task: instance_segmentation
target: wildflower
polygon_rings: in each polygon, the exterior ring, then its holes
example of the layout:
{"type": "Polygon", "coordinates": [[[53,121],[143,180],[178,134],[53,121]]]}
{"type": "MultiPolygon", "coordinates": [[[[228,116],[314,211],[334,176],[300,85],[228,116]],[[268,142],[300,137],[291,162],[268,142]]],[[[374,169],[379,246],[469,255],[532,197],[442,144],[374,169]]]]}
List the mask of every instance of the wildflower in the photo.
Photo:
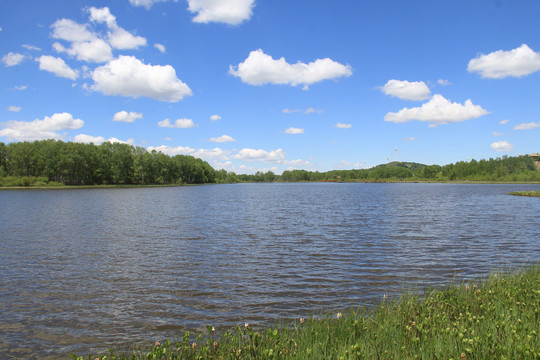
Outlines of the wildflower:
{"type": "Polygon", "coordinates": [[[416,322],[414,320],[412,323],[412,326],[416,326],[416,322]]]}
{"type": "Polygon", "coordinates": [[[469,291],[469,287],[470,288],[468,283],[467,285],[466,283],[466,290],[469,291]]]}
{"type": "Polygon", "coordinates": [[[212,334],[215,333],[215,328],[213,325],[211,329],[212,334]]]}
{"type": "Polygon", "coordinates": [[[197,345],[194,341],[192,344],[192,349],[195,350],[196,350],[197,345]]]}
{"type": "Polygon", "coordinates": [[[383,297],[385,299],[387,299],[387,294],[384,294],[383,297]]]}
{"type": "Polygon", "coordinates": [[[155,346],[161,346],[161,345],[157,340],[155,343],[155,346]]]}
{"type": "Polygon", "coordinates": [[[304,318],[300,318],[300,324],[302,324],[306,321],[305,320],[304,318]]]}
{"type": "Polygon", "coordinates": [[[218,343],[216,342],[214,342],[213,345],[214,348],[217,348],[218,347],[218,343]]]}
{"type": "Polygon", "coordinates": [[[466,354],[464,353],[461,354],[461,359],[465,360],[466,358],[466,354]]]}
{"type": "Polygon", "coordinates": [[[250,323],[245,323],[245,325],[244,325],[246,329],[248,329],[250,325],[248,324],[250,323]]]}
{"type": "Polygon", "coordinates": [[[341,311],[340,313],[339,311],[337,314],[337,319],[341,319],[342,315],[341,311]]]}

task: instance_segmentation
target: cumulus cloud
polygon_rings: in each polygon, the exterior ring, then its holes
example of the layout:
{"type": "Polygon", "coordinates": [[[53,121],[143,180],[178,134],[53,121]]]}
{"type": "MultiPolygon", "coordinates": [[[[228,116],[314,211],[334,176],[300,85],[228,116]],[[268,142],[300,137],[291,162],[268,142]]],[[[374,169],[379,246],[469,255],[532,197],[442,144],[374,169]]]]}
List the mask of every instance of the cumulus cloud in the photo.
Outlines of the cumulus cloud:
{"type": "Polygon", "coordinates": [[[284,151],[280,149],[270,151],[266,151],[261,149],[255,150],[257,149],[244,148],[236,154],[232,156],[232,158],[242,160],[251,161],[255,161],[271,163],[284,163],[286,155],[284,151]]]}
{"type": "Polygon", "coordinates": [[[146,46],[147,42],[145,38],[140,36],[136,36],[132,34],[124,29],[117,26],[113,31],[109,33],[109,42],[113,48],[122,50],[131,49],[135,49],[142,46],[146,46]]]}
{"type": "Polygon", "coordinates": [[[3,56],[2,58],[2,62],[4,62],[5,66],[9,67],[17,65],[21,63],[25,58],[24,54],[10,52],[9,53],[3,56]]]}
{"type": "Polygon", "coordinates": [[[492,135],[495,136],[501,136],[504,134],[502,133],[496,132],[492,132],[492,135]]]}
{"type": "Polygon", "coordinates": [[[39,62],[39,69],[47,71],[52,73],[59,77],[69,78],[67,79],[75,80],[78,76],[77,72],[69,67],[64,61],[63,59],[54,57],[49,55],[43,55],[35,60],[39,62]]]}
{"type": "Polygon", "coordinates": [[[236,141],[235,139],[230,136],[226,135],[223,135],[219,137],[214,137],[209,139],[209,141],[219,143],[232,142],[236,141]]]}
{"type": "Polygon", "coordinates": [[[27,89],[27,86],[23,85],[21,86],[15,86],[14,89],[18,91],[23,91],[27,89]]]}
{"type": "Polygon", "coordinates": [[[514,126],[513,129],[518,130],[529,130],[540,127],[540,122],[532,122],[528,123],[524,123],[514,126]]]}
{"type": "Polygon", "coordinates": [[[166,51],[166,49],[164,45],[157,43],[153,45],[155,46],[154,47],[160,51],[161,53],[165,53],[166,51]]]}
{"type": "Polygon", "coordinates": [[[91,41],[97,38],[97,35],[92,32],[93,31],[88,30],[87,25],[80,24],[72,20],[63,18],[57,21],[51,25],[52,31],[52,37],[58,39],[64,40],[68,42],[78,42],[91,41]]]}
{"type": "Polygon", "coordinates": [[[147,148],[149,152],[150,151],[156,150],[157,152],[161,152],[165,154],[170,156],[181,155],[187,155],[191,154],[197,150],[192,148],[180,146],[176,147],[172,147],[164,145],[162,145],[157,147],[153,147],[151,146],[147,148]]]}
{"type": "Polygon", "coordinates": [[[236,66],[229,66],[229,73],[240,78],[245,83],[251,85],[278,84],[288,84],[292,86],[302,85],[306,89],[313,84],[324,80],[335,79],[352,75],[352,68],[348,65],[343,65],[328,58],[316,60],[307,64],[300,62],[293,64],[288,64],[283,57],[278,60],[275,60],[260,49],[251,52],[246,60],[236,66]]]}
{"type": "Polygon", "coordinates": [[[93,23],[102,23],[106,25],[109,30],[106,38],[95,32],[89,24],[81,24],[69,19],[60,19],[51,25],[53,38],[69,42],[72,46],[66,47],[58,42],[52,45],[57,52],[65,52],[81,61],[100,63],[107,62],[113,58],[112,49],[135,49],[146,44],[146,38],[139,36],[135,36],[118,25],[115,16],[111,14],[108,7],[100,8],[91,7],[87,10],[89,14],[89,20],[93,23]]]}
{"type": "Polygon", "coordinates": [[[502,125],[509,123],[508,122],[510,121],[507,119],[503,120],[502,120],[498,123],[502,125]]]}
{"type": "Polygon", "coordinates": [[[289,134],[303,134],[305,129],[299,128],[290,127],[284,131],[284,133],[289,134]]]}
{"type": "Polygon", "coordinates": [[[210,115],[210,120],[213,121],[217,121],[222,119],[220,115],[215,114],[211,116],[210,115]]]}
{"type": "Polygon", "coordinates": [[[338,122],[334,125],[334,127],[343,129],[347,129],[352,128],[352,124],[346,124],[338,122]]]}
{"type": "Polygon", "coordinates": [[[85,123],[79,119],[74,119],[72,115],[64,112],[65,113],[56,113],[50,117],[46,116],[43,120],[37,119],[31,122],[19,121],[8,121],[2,130],[0,130],[0,136],[5,137],[11,140],[20,141],[30,141],[48,139],[62,139],[63,137],[58,131],[65,130],[80,129],[85,123]]]}
{"type": "Polygon", "coordinates": [[[112,121],[131,123],[138,119],[142,119],[143,117],[142,113],[130,112],[125,111],[121,111],[114,114],[112,121]]]}
{"type": "Polygon", "coordinates": [[[102,39],[94,39],[94,40],[82,42],[76,42],[72,44],[71,48],[66,49],[59,44],[55,45],[55,50],[61,52],[66,51],[70,56],[74,56],[78,60],[87,62],[102,63],[108,61],[112,58],[112,50],[110,46],[102,39]]]}
{"type": "Polygon", "coordinates": [[[175,70],[172,66],[168,65],[163,66],[146,64],[132,56],[120,56],[106,64],[95,69],[92,73],[92,78],[95,83],[91,88],[106,95],[118,95],[135,98],[145,96],[156,100],[172,102],[178,102],[186,96],[192,95],[191,89],[184,83],[177,78],[175,70]]]}
{"type": "Polygon", "coordinates": [[[193,18],[193,22],[202,23],[216,22],[229,24],[230,25],[237,25],[248,19],[252,16],[252,8],[253,10],[255,0],[188,0],[188,10],[197,15],[193,18]]]}
{"type": "Polygon", "coordinates": [[[217,148],[211,149],[199,149],[189,154],[195,157],[200,158],[206,161],[211,160],[227,160],[229,157],[230,151],[224,150],[221,149],[216,147],[217,148]]]}
{"type": "Polygon", "coordinates": [[[405,108],[396,113],[391,112],[386,115],[384,120],[389,122],[402,123],[410,121],[417,120],[431,123],[431,126],[458,122],[479,117],[490,113],[478,105],[474,105],[469,98],[464,104],[454,103],[451,102],[439,94],[435,94],[428,103],[424,103],[421,107],[405,108]]]}
{"type": "Polygon", "coordinates": [[[15,106],[9,106],[8,109],[8,111],[13,112],[19,112],[21,109],[21,107],[15,106]]]}
{"type": "Polygon", "coordinates": [[[392,79],[387,82],[381,89],[385,94],[405,100],[409,100],[420,101],[428,99],[431,93],[430,89],[423,81],[411,82],[404,80],[403,81],[399,80],[392,79]]]}
{"type": "Polygon", "coordinates": [[[512,150],[514,146],[514,145],[510,143],[507,141],[498,141],[500,142],[495,142],[490,145],[490,148],[496,151],[501,152],[508,152],[512,150]]]}
{"type": "Polygon", "coordinates": [[[173,123],[171,123],[169,119],[165,119],[157,123],[159,127],[176,128],[192,128],[196,126],[193,121],[194,120],[190,119],[185,118],[183,119],[178,119],[173,123]]]}
{"type": "Polygon", "coordinates": [[[104,137],[100,136],[95,137],[90,135],[83,134],[79,134],[74,137],[73,141],[76,142],[81,143],[85,143],[89,144],[92,143],[96,145],[99,145],[105,142],[116,143],[128,144],[132,144],[135,142],[131,139],[128,139],[128,141],[123,141],[118,139],[114,137],[110,137],[109,139],[105,139],[104,137]]]}
{"type": "Polygon", "coordinates": [[[482,78],[487,78],[500,79],[508,77],[522,77],[540,70],[540,53],[535,52],[525,44],[520,47],[509,51],[499,50],[486,55],[482,54],[469,61],[467,70],[470,72],[478,72],[482,78]]]}

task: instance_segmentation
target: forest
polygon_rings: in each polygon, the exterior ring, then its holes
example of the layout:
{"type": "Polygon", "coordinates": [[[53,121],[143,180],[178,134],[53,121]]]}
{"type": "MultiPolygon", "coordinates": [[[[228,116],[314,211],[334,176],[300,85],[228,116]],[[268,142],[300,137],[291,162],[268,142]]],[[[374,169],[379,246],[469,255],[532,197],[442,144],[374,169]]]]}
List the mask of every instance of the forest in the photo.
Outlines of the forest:
{"type": "Polygon", "coordinates": [[[445,165],[426,165],[410,162],[393,162],[368,169],[336,170],[324,172],[301,170],[287,170],[278,176],[271,171],[252,174],[237,174],[223,170],[216,170],[208,163],[200,159],[186,155],[169,156],[154,150],[150,152],[144,148],[122,143],[104,143],[100,145],[78,143],[53,140],[42,140],[31,142],[15,142],[7,144],[0,142],[0,187],[23,186],[103,185],[155,185],[257,182],[360,182],[424,181],[443,182],[449,181],[530,182],[540,182],[540,174],[533,158],[529,156],[507,157],[485,160],[474,160],[445,165]]]}

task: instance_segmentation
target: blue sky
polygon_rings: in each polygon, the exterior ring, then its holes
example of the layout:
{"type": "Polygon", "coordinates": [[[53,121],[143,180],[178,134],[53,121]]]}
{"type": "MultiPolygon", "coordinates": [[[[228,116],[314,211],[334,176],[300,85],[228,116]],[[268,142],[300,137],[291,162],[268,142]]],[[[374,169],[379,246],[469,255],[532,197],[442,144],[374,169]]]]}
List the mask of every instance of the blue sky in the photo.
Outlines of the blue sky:
{"type": "Polygon", "coordinates": [[[246,173],[271,170],[278,173],[288,169],[322,170],[364,168],[394,160],[443,165],[459,161],[540,152],[540,2],[535,0],[375,1],[343,0],[135,0],[96,1],[20,0],[0,2],[0,142],[29,141],[51,138],[81,142],[121,141],[173,155],[182,153],[202,158],[218,169],[246,173]]]}

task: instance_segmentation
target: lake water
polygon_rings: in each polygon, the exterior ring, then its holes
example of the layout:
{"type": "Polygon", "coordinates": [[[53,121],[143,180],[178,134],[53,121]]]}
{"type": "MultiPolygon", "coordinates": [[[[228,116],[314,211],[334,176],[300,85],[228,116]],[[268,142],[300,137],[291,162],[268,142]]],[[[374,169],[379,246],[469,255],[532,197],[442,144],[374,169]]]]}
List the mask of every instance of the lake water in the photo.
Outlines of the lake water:
{"type": "Polygon", "coordinates": [[[73,351],[81,355],[91,351],[102,351],[113,345],[181,337],[186,330],[203,331],[204,326],[213,325],[220,329],[247,322],[262,326],[278,321],[343,310],[354,306],[375,304],[386,294],[397,297],[402,289],[420,288],[484,276],[493,270],[540,263],[540,199],[508,196],[508,192],[518,190],[540,190],[540,185],[398,184],[349,184],[309,183],[305,184],[244,184],[157,188],[0,191],[0,358],[55,358],[73,351]]]}

